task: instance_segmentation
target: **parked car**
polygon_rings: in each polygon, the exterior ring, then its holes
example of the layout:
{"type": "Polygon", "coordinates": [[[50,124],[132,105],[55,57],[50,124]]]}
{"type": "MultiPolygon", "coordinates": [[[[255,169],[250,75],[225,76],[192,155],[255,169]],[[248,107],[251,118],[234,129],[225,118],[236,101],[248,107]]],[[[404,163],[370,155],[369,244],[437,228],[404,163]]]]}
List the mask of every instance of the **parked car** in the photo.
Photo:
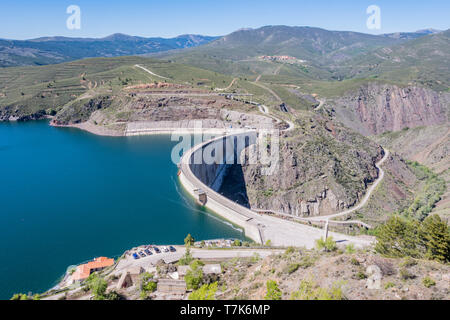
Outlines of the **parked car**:
{"type": "Polygon", "coordinates": [[[144,252],[140,251],[139,254],[140,256],[144,258],[145,256],[146,258],[146,254],[144,252]]]}
{"type": "Polygon", "coordinates": [[[163,248],[162,246],[162,251],[166,253],[170,251],[169,250],[168,248],[164,246],[163,248]]]}
{"type": "Polygon", "coordinates": [[[170,252],[176,252],[176,249],[172,246],[169,247],[170,252]]]}
{"type": "Polygon", "coordinates": [[[144,252],[149,256],[153,254],[149,249],[146,249],[144,252]]]}
{"type": "Polygon", "coordinates": [[[155,252],[159,254],[160,253],[161,253],[160,249],[157,247],[155,247],[153,248],[155,252]]]}
{"type": "Polygon", "coordinates": [[[132,255],[135,260],[139,259],[140,258],[138,254],[134,253],[132,254],[134,255],[132,255]]]}

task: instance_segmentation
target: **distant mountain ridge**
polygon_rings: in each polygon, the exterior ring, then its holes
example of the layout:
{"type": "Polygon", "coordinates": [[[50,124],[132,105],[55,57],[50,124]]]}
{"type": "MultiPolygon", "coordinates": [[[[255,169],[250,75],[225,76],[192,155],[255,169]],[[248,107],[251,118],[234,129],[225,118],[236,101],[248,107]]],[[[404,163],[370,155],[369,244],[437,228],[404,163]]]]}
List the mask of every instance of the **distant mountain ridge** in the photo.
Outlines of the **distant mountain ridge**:
{"type": "Polygon", "coordinates": [[[41,65],[52,64],[93,57],[110,57],[130,55],[142,55],[152,53],[193,47],[208,43],[219,38],[215,37],[198,35],[183,35],[173,38],[148,38],[131,36],[123,34],[114,34],[107,37],[98,39],[88,38],[48,37],[26,40],[10,40],[0,39],[0,67],[5,67],[31,65],[41,65]]]}
{"type": "Polygon", "coordinates": [[[174,53],[161,54],[161,56],[167,56],[178,62],[189,64],[219,72],[239,74],[264,73],[264,66],[257,62],[257,57],[263,55],[287,55],[303,60],[308,67],[310,72],[304,76],[313,78],[318,77],[324,79],[340,79],[339,72],[334,75],[325,71],[361,55],[366,54],[380,48],[388,47],[426,36],[435,31],[427,30],[410,33],[400,33],[401,37],[392,34],[380,35],[375,35],[349,31],[333,31],[312,27],[281,26],[266,26],[256,29],[241,29],[202,46],[174,53]]]}

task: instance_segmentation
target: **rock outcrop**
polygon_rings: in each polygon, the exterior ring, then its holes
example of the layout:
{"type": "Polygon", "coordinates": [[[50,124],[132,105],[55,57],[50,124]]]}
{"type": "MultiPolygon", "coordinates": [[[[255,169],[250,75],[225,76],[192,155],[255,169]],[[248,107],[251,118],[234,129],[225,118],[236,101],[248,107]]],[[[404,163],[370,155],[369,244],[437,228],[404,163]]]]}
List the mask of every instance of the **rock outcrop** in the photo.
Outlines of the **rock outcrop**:
{"type": "Polygon", "coordinates": [[[418,87],[399,87],[394,85],[382,84],[376,82],[372,82],[359,88],[359,90],[347,93],[344,97],[339,98],[334,101],[334,107],[338,119],[347,126],[354,129],[365,135],[369,135],[380,134],[387,131],[398,131],[408,127],[411,128],[421,126],[442,124],[448,122],[448,114],[450,107],[450,95],[447,93],[439,93],[429,89],[418,87]]]}
{"type": "Polygon", "coordinates": [[[327,130],[329,120],[324,118],[310,118],[296,121],[299,129],[284,136],[280,142],[279,169],[273,175],[267,176],[261,175],[262,166],[258,165],[243,165],[249,200],[251,208],[272,210],[303,217],[327,215],[339,212],[356,204],[364,195],[369,184],[378,178],[378,171],[375,165],[383,156],[383,151],[377,144],[358,134],[337,124],[333,124],[333,130],[327,130]]]}

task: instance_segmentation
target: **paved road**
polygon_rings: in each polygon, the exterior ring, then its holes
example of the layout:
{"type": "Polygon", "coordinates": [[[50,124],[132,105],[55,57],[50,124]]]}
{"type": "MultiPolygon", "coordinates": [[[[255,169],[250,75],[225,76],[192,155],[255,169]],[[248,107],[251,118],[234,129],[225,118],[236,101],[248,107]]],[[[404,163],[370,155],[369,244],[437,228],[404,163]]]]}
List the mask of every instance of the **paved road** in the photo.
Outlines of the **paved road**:
{"type": "Polygon", "coordinates": [[[305,220],[316,221],[322,221],[331,219],[339,217],[345,216],[362,208],[366,205],[371,196],[379,184],[384,178],[385,172],[381,167],[388,158],[390,154],[389,150],[385,150],[385,155],[382,160],[381,160],[375,165],[379,170],[380,174],[377,180],[370,186],[361,202],[357,205],[349,209],[339,213],[331,215],[318,217],[305,218],[305,220]]]}
{"type": "MultiPolygon", "coordinates": [[[[192,172],[190,168],[189,163],[192,154],[197,150],[210,142],[206,142],[196,146],[185,154],[180,163],[180,169],[183,175],[195,188],[200,189],[206,192],[208,199],[212,199],[216,202],[225,207],[240,220],[246,220],[248,224],[255,226],[259,229],[260,235],[259,242],[264,243],[269,239],[274,246],[293,246],[311,248],[315,247],[315,241],[324,236],[322,230],[295,222],[268,216],[258,214],[230,200],[214,191],[198,179],[192,172]]],[[[336,241],[347,243],[352,243],[359,247],[370,245],[373,240],[357,237],[353,237],[336,233],[330,233],[336,241]]],[[[220,215],[222,212],[215,212],[220,215]]],[[[259,239],[252,239],[256,241],[259,239]]]]}
{"type": "MultiPolygon", "coordinates": [[[[278,254],[284,252],[284,250],[276,249],[216,249],[207,249],[191,248],[192,257],[198,259],[230,259],[240,257],[251,257],[257,254],[262,258],[264,258],[274,254],[278,254]]],[[[141,267],[146,270],[156,265],[157,262],[161,260],[168,259],[172,261],[178,260],[185,255],[186,250],[184,246],[175,246],[177,251],[172,253],[164,253],[156,254],[135,260],[131,254],[120,260],[113,273],[119,275],[125,270],[131,267],[141,267]]],[[[139,250],[132,250],[129,252],[133,253],[137,251],[140,251],[144,248],[136,248],[139,250]]]]}

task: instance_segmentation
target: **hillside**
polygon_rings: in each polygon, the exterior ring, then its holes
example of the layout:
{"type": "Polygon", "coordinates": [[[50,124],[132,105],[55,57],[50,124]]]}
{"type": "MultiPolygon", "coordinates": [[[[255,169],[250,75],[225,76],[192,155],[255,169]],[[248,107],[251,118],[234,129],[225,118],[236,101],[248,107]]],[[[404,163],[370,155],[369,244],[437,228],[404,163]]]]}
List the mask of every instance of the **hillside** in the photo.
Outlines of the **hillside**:
{"type": "Polygon", "coordinates": [[[121,34],[115,34],[107,37],[98,39],[84,38],[48,37],[22,41],[18,40],[0,40],[0,67],[22,66],[29,65],[41,65],[52,64],[93,57],[109,57],[133,55],[140,55],[177,49],[195,47],[217,39],[216,37],[212,37],[196,35],[183,35],[172,39],[134,37],[121,34]]]}
{"type": "Polygon", "coordinates": [[[346,62],[336,70],[340,72],[342,76],[349,78],[360,77],[370,77],[390,81],[396,81],[405,84],[411,84],[429,87],[438,91],[448,91],[450,80],[450,30],[439,33],[427,35],[404,43],[378,49],[374,51],[354,58],[346,62]]]}
{"type": "Polygon", "coordinates": [[[404,40],[389,37],[377,36],[353,32],[330,31],[318,28],[304,27],[268,26],[257,29],[248,29],[235,32],[194,50],[186,50],[171,56],[173,60],[198,66],[221,72],[244,74],[260,73],[261,69],[269,67],[270,63],[261,63],[256,57],[264,55],[274,56],[279,55],[288,55],[304,61],[306,68],[298,72],[306,77],[316,76],[330,78],[334,76],[327,71],[317,70],[321,68],[327,69],[331,65],[345,61],[360,54],[376,48],[388,46],[404,40]]]}

